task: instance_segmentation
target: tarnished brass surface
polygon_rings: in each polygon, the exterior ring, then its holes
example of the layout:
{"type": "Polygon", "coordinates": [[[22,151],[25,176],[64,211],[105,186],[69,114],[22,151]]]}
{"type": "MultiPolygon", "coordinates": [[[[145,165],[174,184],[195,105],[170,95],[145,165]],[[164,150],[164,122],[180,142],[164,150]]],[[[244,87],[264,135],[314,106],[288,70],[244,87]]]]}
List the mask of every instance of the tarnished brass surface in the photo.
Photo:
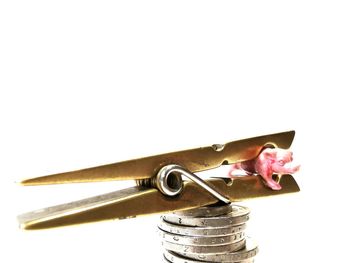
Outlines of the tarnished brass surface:
{"type": "Polygon", "coordinates": [[[154,156],[131,160],[90,168],[69,172],[51,175],[29,179],[22,181],[22,185],[33,185],[54,184],[84,182],[90,182],[116,180],[122,180],[145,179],[154,176],[164,166],[170,164],[177,164],[184,167],[192,173],[206,170],[218,167],[223,164],[229,164],[252,159],[256,157],[265,145],[271,144],[283,148],[289,148],[293,140],[295,133],[294,131],[285,132],[262,136],[231,142],[224,145],[217,145],[158,155],[154,156]]]}
{"type": "MultiPolygon", "coordinates": [[[[215,203],[218,201],[204,189],[192,182],[187,182],[183,191],[180,195],[173,197],[167,197],[160,193],[157,189],[153,189],[135,186],[131,188],[98,196],[66,204],[56,206],[27,213],[19,216],[18,219],[23,229],[40,229],[58,227],[77,224],[87,223],[111,219],[121,219],[130,218],[143,215],[173,212],[173,211],[186,210],[215,203]]],[[[299,188],[292,175],[284,175],[281,179],[280,183],[283,189],[279,191],[273,191],[265,186],[260,176],[256,176],[238,177],[234,179],[212,179],[208,181],[212,186],[227,197],[233,202],[254,198],[265,197],[298,192],[299,188]]]]}
{"type": "MultiPolygon", "coordinates": [[[[121,219],[130,218],[142,215],[162,213],[190,209],[219,202],[209,192],[193,182],[186,182],[183,190],[179,195],[171,197],[164,195],[156,189],[142,186],[137,186],[123,190],[39,210],[20,215],[18,219],[23,229],[40,229],[87,223],[111,219],[121,219]]],[[[161,168],[170,164],[175,164],[185,168],[192,173],[215,168],[222,165],[245,161],[255,158],[263,148],[270,145],[281,148],[289,148],[295,135],[294,131],[289,131],[231,142],[224,145],[216,145],[137,159],[96,167],[75,171],[29,179],[21,182],[26,185],[59,184],[63,183],[142,179],[154,178],[161,168]]],[[[290,193],[299,192],[299,188],[292,175],[284,175],[280,182],[282,190],[274,191],[266,187],[260,176],[237,177],[233,179],[213,179],[207,181],[217,191],[234,202],[252,198],[264,197],[290,193]]]]}

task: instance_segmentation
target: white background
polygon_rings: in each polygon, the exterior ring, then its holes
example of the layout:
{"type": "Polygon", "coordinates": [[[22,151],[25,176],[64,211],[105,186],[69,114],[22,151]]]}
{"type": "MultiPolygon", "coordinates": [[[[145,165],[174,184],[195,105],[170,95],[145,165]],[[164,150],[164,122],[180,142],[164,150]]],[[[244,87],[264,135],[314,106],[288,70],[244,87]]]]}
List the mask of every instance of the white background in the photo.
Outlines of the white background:
{"type": "Polygon", "coordinates": [[[156,231],[158,216],[33,232],[22,232],[17,228],[16,216],[22,212],[110,191],[126,186],[118,182],[61,186],[23,187],[15,183],[24,178],[76,169],[170,151],[227,142],[236,139],[293,129],[297,132],[293,147],[295,155],[303,168],[295,177],[303,190],[298,194],[278,198],[264,199],[245,203],[253,210],[248,232],[260,243],[259,262],[346,262],[348,257],[349,217],[346,213],[349,207],[349,96],[347,90],[350,86],[350,10],[348,1],[70,1],[0,1],[0,8],[0,193],[1,197],[0,236],[0,262],[160,262],[160,246],[156,231]]]}

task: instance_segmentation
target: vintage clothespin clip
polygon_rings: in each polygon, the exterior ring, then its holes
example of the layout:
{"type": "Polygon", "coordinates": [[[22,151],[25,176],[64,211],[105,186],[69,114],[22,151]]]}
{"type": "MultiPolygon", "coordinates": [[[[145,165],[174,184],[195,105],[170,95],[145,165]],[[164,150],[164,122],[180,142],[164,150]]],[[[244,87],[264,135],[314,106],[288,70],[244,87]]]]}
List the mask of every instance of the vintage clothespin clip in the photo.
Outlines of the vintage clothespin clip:
{"type": "Polygon", "coordinates": [[[215,144],[211,146],[164,154],[74,171],[29,179],[22,181],[22,185],[37,185],[118,180],[136,180],[136,186],[126,189],[69,203],[42,209],[24,214],[18,217],[21,228],[29,230],[49,228],[101,221],[111,219],[125,219],[150,214],[171,214],[162,217],[162,221],[159,226],[166,251],[164,255],[167,261],[174,262],[181,262],[182,258],[191,258],[194,262],[202,260],[221,262],[223,261],[232,262],[248,260],[252,259],[253,251],[249,254],[247,241],[243,233],[243,225],[248,219],[248,210],[242,207],[229,205],[235,202],[253,198],[265,197],[298,192],[299,188],[292,175],[286,174],[277,179],[281,190],[273,191],[269,183],[260,176],[218,176],[224,178],[212,178],[205,181],[195,173],[231,164],[247,164],[258,157],[265,148],[289,149],[295,136],[295,131],[284,132],[235,141],[224,144],[215,144]],[[214,246],[216,239],[228,236],[227,240],[214,246]],[[242,252],[238,256],[237,251],[246,251],[246,255],[242,252]],[[190,180],[184,181],[182,175],[190,180]],[[191,239],[191,232],[196,238],[191,239]],[[202,238],[199,242],[198,237],[202,238]]]}

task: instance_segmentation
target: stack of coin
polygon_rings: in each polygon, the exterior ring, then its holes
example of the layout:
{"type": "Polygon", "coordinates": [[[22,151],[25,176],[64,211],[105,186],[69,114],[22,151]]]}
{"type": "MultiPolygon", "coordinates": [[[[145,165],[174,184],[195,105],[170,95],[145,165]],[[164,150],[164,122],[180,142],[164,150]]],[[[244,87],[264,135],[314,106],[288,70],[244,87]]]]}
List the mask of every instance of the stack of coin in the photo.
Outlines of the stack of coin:
{"type": "Polygon", "coordinates": [[[254,257],[258,251],[257,245],[249,238],[245,236],[246,222],[248,221],[250,212],[248,208],[236,205],[226,205],[220,205],[208,206],[161,216],[161,220],[158,226],[164,249],[164,262],[181,263],[208,262],[234,262],[249,263],[254,262],[254,257]]]}

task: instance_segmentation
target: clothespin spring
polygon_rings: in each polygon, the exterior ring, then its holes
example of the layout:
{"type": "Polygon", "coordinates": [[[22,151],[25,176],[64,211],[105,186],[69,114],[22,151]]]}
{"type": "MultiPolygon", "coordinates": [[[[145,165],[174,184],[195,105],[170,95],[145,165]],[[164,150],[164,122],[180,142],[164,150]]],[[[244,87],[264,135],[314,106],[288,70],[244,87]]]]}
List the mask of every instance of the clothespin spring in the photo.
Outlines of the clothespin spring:
{"type": "Polygon", "coordinates": [[[183,182],[182,175],[186,177],[194,182],[203,188],[220,201],[229,204],[230,200],[216,190],[206,182],[195,174],[187,170],[183,167],[179,165],[173,164],[168,165],[160,169],[156,176],[148,179],[137,179],[136,182],[137,186],[153,187],[157,188],[160,192],[167,196],[175,196],[181,193],[184,186],[183,182]]]}

